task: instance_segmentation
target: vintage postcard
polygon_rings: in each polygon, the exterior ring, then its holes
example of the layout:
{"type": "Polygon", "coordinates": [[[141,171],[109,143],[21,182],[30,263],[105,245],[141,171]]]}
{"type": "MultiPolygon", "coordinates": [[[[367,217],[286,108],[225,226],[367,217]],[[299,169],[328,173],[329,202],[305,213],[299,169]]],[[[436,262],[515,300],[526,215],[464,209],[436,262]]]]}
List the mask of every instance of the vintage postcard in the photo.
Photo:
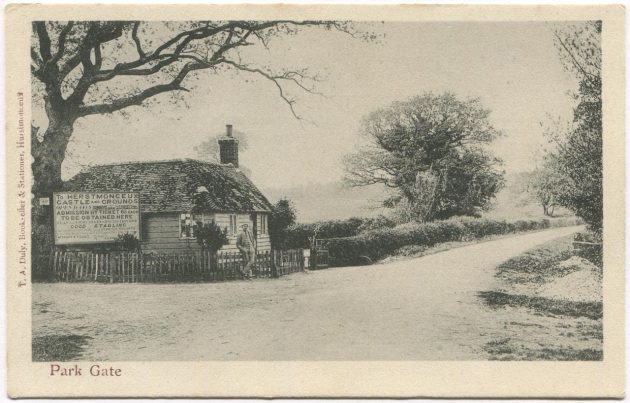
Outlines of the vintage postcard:
{"type": "Polygon", "coordinates": [[[11,397],[616,397],[624,396],[625,20],[623,6],[546,6],[134,5],[21,5],[5,8],[6,32],[8,390],[11,397]]]}

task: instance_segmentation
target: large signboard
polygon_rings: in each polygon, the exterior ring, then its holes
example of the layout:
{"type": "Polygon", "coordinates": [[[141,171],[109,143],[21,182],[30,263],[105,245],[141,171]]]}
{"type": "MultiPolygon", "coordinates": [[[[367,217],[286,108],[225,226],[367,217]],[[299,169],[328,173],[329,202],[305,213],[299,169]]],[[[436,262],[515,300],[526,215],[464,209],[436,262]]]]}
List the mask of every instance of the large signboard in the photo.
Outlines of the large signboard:
{"type": "Polygon", "coordinates": [[[139,193],[131,192],[60,192],[53,195],[55,245],[114,242],[119,235],[128,233],[140,238],[140,222],[139,193]]]}

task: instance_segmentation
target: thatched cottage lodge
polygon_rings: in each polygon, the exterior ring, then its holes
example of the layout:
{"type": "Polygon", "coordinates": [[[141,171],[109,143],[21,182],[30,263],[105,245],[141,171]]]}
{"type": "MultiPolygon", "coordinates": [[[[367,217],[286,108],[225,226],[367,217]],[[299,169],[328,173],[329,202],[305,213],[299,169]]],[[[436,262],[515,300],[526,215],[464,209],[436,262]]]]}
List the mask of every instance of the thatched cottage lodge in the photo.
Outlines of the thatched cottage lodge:
{"type": "Polygon", "coordinates": [[[239,170],[238,153],[238,140],[232,136],[232,127],[228,124],[226,136],[219,139],[219,164],[190,159],[119,163],[92,166],[82,171],[67,182],[64,190],[72,192],[139,192],[140,216],[140,238],[143,251],[172,252],[199,250],[199,246],[195,238],[194,227],[196,223],[214,222],[222,228],[227,228],[230,244],[223,247],[222,251],[235,249],[236,236],[242,223],[248,223],[257,240],[259,252],[271,249],[268,231],[268,223],[271,206],[269,202],[251,181],[239,170]]]}

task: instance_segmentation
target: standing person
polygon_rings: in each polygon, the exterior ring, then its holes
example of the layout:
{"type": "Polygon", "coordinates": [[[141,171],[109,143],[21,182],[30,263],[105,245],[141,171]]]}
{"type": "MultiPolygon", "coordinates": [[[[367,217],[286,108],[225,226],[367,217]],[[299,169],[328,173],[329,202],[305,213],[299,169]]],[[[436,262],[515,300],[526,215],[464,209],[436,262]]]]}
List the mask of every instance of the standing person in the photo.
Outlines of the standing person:
{"type": "Polygon", "coordinates": [[[252,233],[249,229],[247,224],[243,224],[241,227],[241,232],[237,235],[236,245],[242,254],[244,266],[240,273],[244,279],[250,279],[252,274],[252,266],[255,262],[256,256],[256,241],[252,233]]]}

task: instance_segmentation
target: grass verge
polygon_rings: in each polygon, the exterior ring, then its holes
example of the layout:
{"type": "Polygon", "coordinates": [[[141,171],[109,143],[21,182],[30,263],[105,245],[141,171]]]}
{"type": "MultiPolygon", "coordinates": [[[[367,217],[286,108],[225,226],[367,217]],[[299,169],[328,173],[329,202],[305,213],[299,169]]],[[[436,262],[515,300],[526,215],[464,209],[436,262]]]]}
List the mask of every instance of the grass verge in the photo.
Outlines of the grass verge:
{"type": "Polygon", "coordinates": [[[592,349],[576,349],[569,347],[547,347],[539,349],[533,349],[514,343],[508,338],[500,340],[492,341],[484,345],[484,350],[490,354],[491,360],[513,360],[532,361],[537,360],[560,361],[600,361],[604,358],[602,350],[592,349]]]}
{"type": "Polygon", "coordinates": [[[603,318],[603,307],[601,302],[579,302],[539,297],[533,297],[525,295],[516,295],[493,291],[478,292],[478,296],[490,307],[494,309],[502,308],[508,306],[517,308],[524,307],[546,315],[563,315],[573,317],[584,317],[595,320],[603,318]]]}
{"type": "Polygon", "coordinates": [[[571,244],[573,235],[569,235],[546,243],[541,246],[536,247],[527,251],[522,254],[508,260],[498,266],[496,276],[504,280],[509,283],[523,283],[527,282],[542,283],[551,277],[560,276],[564,276],[571,271],[560,272],[557,264],[571,257],[571,244]]]}
{"type": "Polygon", "coordinates": [[[70,361],[79,357],[84,347],[92,337],[80,335],[51,335],[45,336],[32,337],[32,360],[39,362],[62,361],[70,361]]]}

